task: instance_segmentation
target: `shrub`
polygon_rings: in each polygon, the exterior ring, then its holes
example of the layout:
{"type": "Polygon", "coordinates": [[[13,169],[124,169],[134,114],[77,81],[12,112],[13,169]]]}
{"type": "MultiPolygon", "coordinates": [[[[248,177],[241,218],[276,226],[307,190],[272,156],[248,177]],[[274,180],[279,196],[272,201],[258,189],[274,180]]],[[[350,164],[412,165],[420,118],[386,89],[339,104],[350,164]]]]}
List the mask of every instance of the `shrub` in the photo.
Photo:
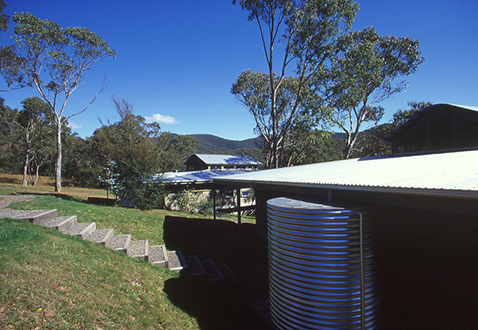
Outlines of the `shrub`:
{"type": "Polygon", "coordinates": [[[134,206],[142,210],[157,209],[164,208],[164,190],[163,186],[160,182],[156,181],[150,181],[137,186],[134,190],[133,195],[134,206]]]}

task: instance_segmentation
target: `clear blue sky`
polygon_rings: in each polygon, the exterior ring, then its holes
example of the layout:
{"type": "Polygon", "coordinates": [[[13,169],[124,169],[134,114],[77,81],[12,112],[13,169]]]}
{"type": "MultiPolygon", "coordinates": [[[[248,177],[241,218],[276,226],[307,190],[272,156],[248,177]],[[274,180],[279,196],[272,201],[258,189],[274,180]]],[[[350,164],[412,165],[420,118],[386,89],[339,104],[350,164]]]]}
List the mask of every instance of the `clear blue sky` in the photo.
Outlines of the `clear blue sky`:
{"type": "MultiPolygon", "coordinates": [[[[255,125],[251,116],[230,92],[232,83],[243,70],[266,71],[266,65],[256,24],[247,20],[247,14],[229,0],[86,0],[78,1],[56,0],[5,0],[9,17],[15,12],[29,12],[42,19],[50,19],[63,27],[74,26],[87,27],[104,39],[117,54],[116,60],[105,59],[93,68],[86,82],[76,92],[68,104],[67,115],[77,111],[93,97],[106,76],[107,88],[86,112],[71,119],[73,130],[83,137],[91,136],[94,130],[100,126],[98,118],[114,122],[118,119],[111,101],[112,95],[128,99],[133,104],[135,114],[158,119],[163,130],[181,134],[213,134],[224,138],[238,140],[254,137],[253,129],[255,125]]],[[[373,25],[381,35],[406,36],[420,40],[420,48],[425,61],[415,74],[406,78],[409,83],[408,90],[382,103],[386,110],[385,122],[398,109],[407,108],[407,101],[425,101],[478,106],[478,0],[359,0],[361,8],[352,29],[359,30],[373,25]]],[[[33,88],[0,94],[11,108],[20,108],[20,103],[25,97],[38,96],[33,88]]],[[[0,40],[4,44],[7,36],[1,35],[0,40]]]]}

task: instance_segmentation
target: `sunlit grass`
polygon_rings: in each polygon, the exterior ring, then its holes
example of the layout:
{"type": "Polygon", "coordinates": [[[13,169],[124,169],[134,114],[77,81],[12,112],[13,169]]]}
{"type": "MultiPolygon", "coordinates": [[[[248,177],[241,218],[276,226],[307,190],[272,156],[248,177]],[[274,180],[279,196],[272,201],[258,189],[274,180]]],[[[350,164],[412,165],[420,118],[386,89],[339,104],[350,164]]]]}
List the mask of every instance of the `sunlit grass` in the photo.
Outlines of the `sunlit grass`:
{"type": "Polygon", "coordinates": [[[109,250],[100,245],[69,236],[53,230],[31,224],[25,221],[0,219],[0,329],[172,329],[198,329],[197,322],[172,304],[163,292],[164,282],[179,275],[168,270],[128,257],[124,254],[109,250]]]}
{"type": "MultiPolygon", "coordinates": [[[[32,186],[29,182],[26,189],[23,185],[22,175],[18,174],[14,174],[0,173],[0,195],[18,194],[22,193],[45,194],[55,194],[54,178],[48,177],[40,176],[36,186],[32,186]]],[[[85,200],[89,197],[106,197],[106,191],[101,189],[94,189],[75,187],[70,187],[66,185],[62,187],[62,193],[58,195],[67,195],[80,200],[85,200]]],[[[66,179],[64,183],[68,182],[66,179]]]]}

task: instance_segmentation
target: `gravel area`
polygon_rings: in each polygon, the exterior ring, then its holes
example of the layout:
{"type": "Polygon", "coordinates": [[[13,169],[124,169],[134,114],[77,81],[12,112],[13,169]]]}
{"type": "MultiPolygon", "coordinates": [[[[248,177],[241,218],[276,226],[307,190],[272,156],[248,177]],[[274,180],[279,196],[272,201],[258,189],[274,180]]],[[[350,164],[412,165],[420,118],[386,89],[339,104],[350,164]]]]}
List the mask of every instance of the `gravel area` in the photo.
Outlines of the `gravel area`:
{"type": "Polygon", "coordinates": [[[30,201],[36,198],[32,195],[0,195],[0,209],[7,208],[10,203],[18,202],[23,201],[30,201]]]}
{"type": "Polygon", "coordinates": [[[7,208],[2,208],[4,209],[0,209],[0,219],[9,217],[7,218],[21,219],[30,218],[36,215],[41,214],[45,212],[45,210],[15,210],[7,208]]]}
{"type": "Polygon", "coordinates": [[[11,203],[23,201],[28,201],[33,200],[36,196],[26,195],[13,196],[11,195],[0,195],[0,218],[22,218],[36,213],[32,213],[33,211],[15,210],[7,208],[11,203]]]}

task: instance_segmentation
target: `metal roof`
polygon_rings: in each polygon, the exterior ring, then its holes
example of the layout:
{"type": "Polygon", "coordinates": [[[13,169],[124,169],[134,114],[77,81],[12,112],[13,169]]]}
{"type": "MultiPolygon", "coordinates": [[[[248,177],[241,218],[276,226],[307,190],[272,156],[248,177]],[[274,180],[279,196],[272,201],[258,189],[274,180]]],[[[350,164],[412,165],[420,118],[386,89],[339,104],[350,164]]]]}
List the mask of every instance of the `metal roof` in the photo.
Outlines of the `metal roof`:
{"type": "Polygon", "coordinates": [[[478,150],[447,153],[427,154],[407,156],[386,156],[344,160],[285,168],[259,171],[214,179],[215,183],[247,184],[264,183],[314,187],[332,189],[360,190],[365,191],[387,191],[392,192],[405,191],[447,192],[472,194],[478,199],[478,150]]]}
{"type": "Polygon", "coordinates": [[[174,172],[168,172],[161,175],[155,176],[155,179],[160,179],[164,182],[169,183],[179,184],[200,183],[207,183],[213,178],[224,176],[229,176],[234,174],[251,172],[251,170],[231,169],[229,170],[204,170],[196,171],[174,172]]]}
{"type": "Polygon", "coordinates": [[[233,155],[211,154],[195,154],[190,157],[196,156],[200,159],[206,164],[211,165],[260,165],[261,163],[252,157],[245,155],[233,155]]]}

